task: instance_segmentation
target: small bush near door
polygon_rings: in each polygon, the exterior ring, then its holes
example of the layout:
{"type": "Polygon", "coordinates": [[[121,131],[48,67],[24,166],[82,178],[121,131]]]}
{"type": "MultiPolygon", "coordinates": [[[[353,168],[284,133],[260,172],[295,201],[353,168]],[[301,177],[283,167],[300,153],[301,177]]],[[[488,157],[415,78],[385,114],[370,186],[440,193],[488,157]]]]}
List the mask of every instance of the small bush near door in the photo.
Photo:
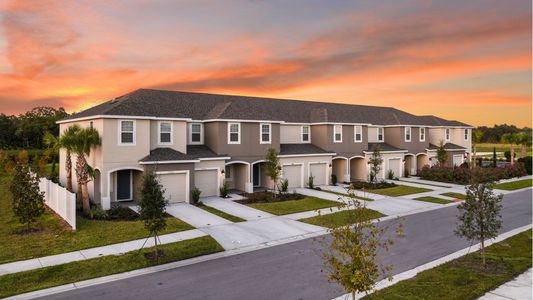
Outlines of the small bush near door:
{"type": "Polygon", "coordinates": [[[219,191],[220,197],[224,198],[228,198],[229,196],[229,185],[225,180],[222,185],[221,187],[220,185],[219,191]]]}
{"type": "Polygon", "coordinates": [[[333,186],[336,186],[337,184],[337,176],[334,174],[332,174],[331,177],[331,182],[333,186]]]}
{"type": "Polygon", "coordinates": [[[288,191],[289,182],[288,179],[283,179],[281,182],[280,187],[280,191],[283,193],[287,193],[288,191]]]}
{"type": "Polygon", "coordinates": [[[394,171],[390,170],[388,170],[387,177],[388,179],[393,180],[394,178],[394,171]]]}
{"type": "Polygon", "coordinates": [[[314,189],[315,185],[314,187],[314,176],[309,176],[307,184],[308,186],[308,188],[313,189],[314,189]]]}
{"type": "Polygon", "coordinates": [[[408,167],[405,167],[404,170],[404,177],[409,177],[410,173],[409,175],[409,171],[408,167]]]}

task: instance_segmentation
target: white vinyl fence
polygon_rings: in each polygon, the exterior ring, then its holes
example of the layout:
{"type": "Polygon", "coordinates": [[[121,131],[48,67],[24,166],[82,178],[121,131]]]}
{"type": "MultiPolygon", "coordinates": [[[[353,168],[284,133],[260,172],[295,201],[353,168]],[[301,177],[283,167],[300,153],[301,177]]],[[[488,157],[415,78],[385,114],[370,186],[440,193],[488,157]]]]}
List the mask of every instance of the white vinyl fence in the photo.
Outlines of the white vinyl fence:
{"type": "Polygon", "coordinates": [[[41,192],[44,192],[45,203],[48,207],[54,211],[61,217],[71,226],[73,230],[76,230],[76,198],[75,194],[68,191],[63,187],[45,178],[40,178],[39,188],[41,192]]]}

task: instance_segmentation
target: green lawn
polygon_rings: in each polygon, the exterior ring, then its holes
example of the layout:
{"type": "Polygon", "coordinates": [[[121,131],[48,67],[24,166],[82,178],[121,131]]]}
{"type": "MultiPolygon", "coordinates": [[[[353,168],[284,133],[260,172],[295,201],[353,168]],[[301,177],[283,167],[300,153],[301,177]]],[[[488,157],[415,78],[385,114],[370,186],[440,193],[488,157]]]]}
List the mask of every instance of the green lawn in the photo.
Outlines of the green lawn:
{"type": "Polygon", "coordinates": [[[419,193],[431,191],[430,189],[416,187],[403,185],[398,185],[398,186],[380,189],[376,189],[368,190],[368,192],[376,194],[384,195],[389,196],[401,196],[419,193]]]}
{"type": "Polygon", "coordinates": [[[487,248],[487,260],[488,266],[486,271],[479,267],[481,259],[478,252],[472,253],[418,274],[413,279],[405,280],[363,298],[366,299],[467,299],[476,299],[504,283],[509,281],[532,267],[532,231],[530,230],[514,236],[487,248]]]}
{"type": "MultiPolygon", "coordinates": [[[[81,217],[77,217],[77,230],[73,231],[62,226],[60,220],[51,213],[47,212],[32,226],[42,228],[40,232],[24,235],[16,234],[23,227],[12,213],[10,192],[9,187],[10,178],[6,176],[0,176],[0,194],[4,196],[0,197],[0,240],[0,263],[3,263],[62,253],[143,238],[147,236],[147,232],[142,221],[105,221],[91,220],[81,217]]],[[[167,229],[162,234],[192,229],[195,228],[175,217],[168,217],[167,222],[167,229]]]]}
{"type": "MultiPolygon", "coordinates": [[[[350,218],[349,216],[352,210],[345,210],[329,214],[321,215],[313,217],[301,219],[297,220],[299,221],[314,225],[331,228],[346,225],[350,223],[350,218]]],[[[387,216],[377,211],[365,208],[364,220],[358,220],[361,221],[373,219],[387,216]]]]}
{"type": "Polygon", "coordinates": [[[465,200],[466,199],[466,195],[461,193],[453,192],[446,192],[446,193],[439,194],[441,195],[451,197],[453,198],[465,200]]]}
{"type": "MultiPolygon", "coordinates": [[[[152,266],[155,264],[144,257],[144,253],[154,251],[153,247],[138,251],[138,250],[115,256],[116,255],[105,256],[92,259],[38,269],[0,276],[0,298],[18,294],[51,287],[109,275],[152,266]]],[[[157,248],[165,250],[165,256],[159,259],[159,264],[163,264],[217,252],[224,250],[214,239],[208,236],[162,245],[157,248]]]]}
{"type": "MultiPolygon", "coordinates": [[[[341,193],[329,190],[323,189],[321,189],[321,191],[337,195],[341,197],[349,198],[351,197],[347,194],[349,193],[341,193]]],[[[369,198],[355,195],[352,196],[356,199],[367,201],[374,201],[374,200],[369,198]]]]}
{"type": "Polygon", "coordinates": [[[428,202],[442,204],[447,204],[453,202],[453,201],[448,200],[435,197],[429,196],[426,196],[422,197],[414,198],[413,200],[423,201],[428,202]]]}
{"type": "Polygon", "coordinates": [[[533,181],[530,179],[523,179],[525,180],[520,180],[509,182],[497,184],[493,187],[496,189],[505,190],[515,190],[525,188],[527,187],[531,187],[533,181]]]}
{"type": "MultiPolygon", "coordinates": [[[[492,153],[493,152],[493,148],[496,147],[496,152],[501,152],[510,151],[510,146],[508,145],[496,143],[481,143],[477,145],[476,146],[476,151],[479,152],[488,152],[492,153]]],[[[527,153],[528,157],[532,155],[532,148],[531,146],[526,148],[527,153]]],[[[520,146],[515,146],[515,151],[518,157],[519,157],[520,153],[520,146]]]]}
{"type": "Polygon", "coordinates": [[[325,208],[337,206],[341,205],[341,203],[334,201],[326,200],[314,197],[308,196],[300,200],[292,200],[275,202],[265,203],[258,203],[246,204],[249,206],[272,214],[277,215],[283,215],[325,208]]]}
{"type": "MultiPolygon", "coordinates": [[[[440,185],[431,183],[429,183],[423,182],[425,183],[420,183],[418,184],[425,185],[438,187],[445,188],[449,188],[449,186],[440,185]]],[[[399,181],[410,182],[411,182],[411,181],[400,179],[399,180],[399,181]]]]}
{"type": "Polygon", "coordinates": [[[242,222],[247,221],[243,219],[238,217],[224,212],[212,207],[204,205],[205,204],[200,204],[198,207],[213,214],[228,220],[232,222],[242,222]]]}

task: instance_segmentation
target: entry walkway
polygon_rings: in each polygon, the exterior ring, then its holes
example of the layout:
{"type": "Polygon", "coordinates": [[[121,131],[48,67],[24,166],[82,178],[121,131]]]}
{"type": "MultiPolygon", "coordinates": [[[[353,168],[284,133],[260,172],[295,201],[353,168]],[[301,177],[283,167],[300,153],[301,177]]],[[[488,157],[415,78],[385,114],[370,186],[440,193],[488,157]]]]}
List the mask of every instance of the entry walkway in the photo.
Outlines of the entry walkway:
{"type": "Polygon", "coordinates": [[[169,214],[195,227],[200,229],[206,227],[218,225],[231,224],[232,222],[228,220],[208,212],[202,209],[187,203],[175,203],[167,206],[166,211],[169,214]]]}
{"type": "Polygon", "coordinates": [[[217,209],[227,213],[241,218],[247,220],[255,220],[273,217],[273,215],[263,211],[252,208],[248,206],[237,203],[229,199],[225,199],[218,197],[207,197],[200,200],[206,205],[217,209]]]}
{"type": "Polygon", "coordinates": [[[528,300],[533,299],[532,292],[532,269],[530,269],[524,273],[513,280],[502,285],[496,289],[492,291],[487,293],[483,296],[478,299],[480,300],[502,300],[506,299],[521,300],[528,300]]]}

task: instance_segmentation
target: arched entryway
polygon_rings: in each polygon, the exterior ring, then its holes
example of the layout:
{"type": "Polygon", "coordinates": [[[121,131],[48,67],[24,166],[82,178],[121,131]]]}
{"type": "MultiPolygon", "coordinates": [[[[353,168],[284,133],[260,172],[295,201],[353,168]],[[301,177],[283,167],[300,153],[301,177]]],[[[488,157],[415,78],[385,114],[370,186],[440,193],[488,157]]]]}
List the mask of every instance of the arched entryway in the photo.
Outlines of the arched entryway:
{"type": "Polygon", "coordinates": [[[250,175],[254,190],[266,190],[264,189],[270,190],[274,189],[274,185],[272,180],[267,176],[265,166],[265,160],[259,160],[251,163],[251,173],[250,175]]]}
{"type": "Polygon", "coordinates": [[[136,201],[140,198],[140,193],[139,189],[142,184],[142,176],[143,170],[139,168],[123,168],[119,169],[115,169],[109,172],[109,195],[112,202],[132,201],[136,201]]]}
{"type": "Polygon", "coordinates": [[[367,166],[364,157],[361,156],[358,156],[350,158],[350,180],[353,181],[366,181],[367,179],[367,166]]]}
{"type": "Polygon", "coordinates": [[[417,161],[416,165],[417,171],[421,169],[425,166],[428,165],[429,167],[430,163],[429,158],[427,154],[423,153],[420,153],[416,155],[416,161],[417,161]]]}
{"type": "MultiPolygon", "coordinates": [[[[414,154],[406,154],[404,157],[404,170],[407,169],[410,176],[411,175],[415,175],[417,170],[416,167],[416,162],[417,162],[416,158],[414,154]]],[[[402,176],[405,176],[405,174],[402,174],[402,176]]]]}
{"type": "Polygon", "coordinates": [[[344,182],[349,181],[350,175],[349,177],[349,172],[348,159],[344,157],[334,157],[332,160],[332,174],[336,175],[337,181],[338,182],[344,182]]]}
{"type": "Polygon", "coordinates": [[[247,162],[243,161],[233,161],[226,163],[225,168],[225,181],[227,182],[230,189],[239,191],[248,192],[253,192],[253,184],[251,180],[251,164],[247,162]]]}

